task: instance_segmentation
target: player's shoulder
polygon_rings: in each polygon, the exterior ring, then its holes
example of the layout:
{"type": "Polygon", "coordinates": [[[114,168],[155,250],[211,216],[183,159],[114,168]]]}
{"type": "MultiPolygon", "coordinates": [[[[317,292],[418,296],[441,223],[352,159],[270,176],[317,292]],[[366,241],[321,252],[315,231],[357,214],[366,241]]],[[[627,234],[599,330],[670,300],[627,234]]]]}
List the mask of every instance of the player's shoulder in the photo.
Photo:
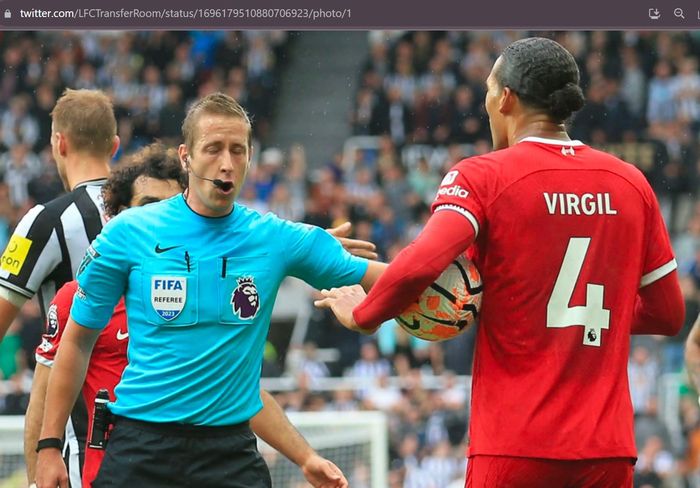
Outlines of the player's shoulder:
{"type": "Polygon", "coordinates": [[[268,212],[262,213],[255,209],[248,207],[244,204],[236,203],[234,209],[236,222],[248,227],[260,229],[270,228],[270,229],[283,227],[288,221],[279,217],[272,212],[268,212]]]}
{"type": "Polygon", "coordinates": [[[53,228],[60,222],[61,216],[69,206],[75,202],[75,197],[71,191],[59,196],[43,204],[38,204],[30,208],[20,220],[24,225],[39,226],[53,228]]]}
{"type": "Polygon", "coordinates": [[[646,177],[639,168],[632,164],[621,159],[614,155],[604,151],[587,146],[587,156],[589,160],[595,162],[596,167],[610,173],[615,175],[620,181],[624,181],[642,195],[645,200],[649,201],[655,198],[654,193],[646,177]]]}
{"type": "Polygon", "coordinates": [[[261,239],[271,245],[273,244],[282,245],[290,240],[302,238],[310,233],[321,228],[302,222],[297,222],[282,218],[271,212],[261,213],[258,211],[237,203],[235,211],[242,213],[235,222],[243,222],[248,230],[261,237],[261,239]]]}
{"type": "Polygon", "coordinates": [[[475,169],[494,168],[505,159],[504,154],[510,148],[506,149],[493,151],[485,154],[469,156],[456,163],[451,169],[460,171],[470,169],[475,169]]]}
{"type": "Polygon", "coordinates": [[[162,221],[166,218],[181,216],[182,214],[177,207],[179,203],[177,199],[182,197],[181,193],[170,198],[140,206],[132,207],[124,209],[117,215],[111,218],[105,227],[106,230],[115,226],[132,226],[138,228],[146,228],[152,224],[156,224],[162,221]]]}
{"type": "Polygon", "coordinates": [[[56,304],[60,308],[67,306],[69,308],[72,303],[73,298],[78,288],[78,284],[76,280],[72,280],[64,284],[57,292],[52,301],[52,304],[56,304]]]}

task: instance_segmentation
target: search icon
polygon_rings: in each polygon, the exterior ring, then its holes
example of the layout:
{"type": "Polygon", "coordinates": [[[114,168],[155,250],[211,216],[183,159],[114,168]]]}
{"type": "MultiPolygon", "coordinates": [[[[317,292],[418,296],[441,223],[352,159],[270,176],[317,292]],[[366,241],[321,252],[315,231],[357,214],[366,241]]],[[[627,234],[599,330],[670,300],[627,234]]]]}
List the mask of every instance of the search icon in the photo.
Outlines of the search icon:
{"type": "Polygon", "coordinates": [[[678,18],[682,18],[685,19],[684,14],[684,12],[682,8],[675,8],[674,11],[674,16],[678,18]]]}

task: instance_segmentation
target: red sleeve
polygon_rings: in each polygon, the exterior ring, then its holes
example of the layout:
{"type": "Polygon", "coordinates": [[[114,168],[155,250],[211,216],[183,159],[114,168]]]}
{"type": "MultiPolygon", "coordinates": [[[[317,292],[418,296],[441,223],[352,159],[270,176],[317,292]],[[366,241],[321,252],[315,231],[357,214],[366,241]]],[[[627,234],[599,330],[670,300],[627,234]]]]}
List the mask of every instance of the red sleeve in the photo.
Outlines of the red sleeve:
{"type": "Polygon", "coordinates": [[[45,331],[42,336],[42,340],[35,350],[35,354],[37,362],[48,367],[52,366],[64,330],[69,316],[73,298],[77,288],[77,281],[71,281],[63,286],[57,293],[51,303],[47,312],[47,321],[45,331]]]}
{"type": "Polygon", "coordinates": [[[373,329],[385,321],[397,316],[418,299],[421,294],[457,256],[464,252],[474,241],[476,233],[472,223],[459,211],[443,210],[435,213],[428,221],[424,229],[412,243],[398,254],[372,288],[363,302],[353,310],[354,319],[361,328],[373,329]]]}
{"type": "Polygon", "coordinates": [[[636,299],[632,327],[632,334],[655,334],[671,336],[677,334],[682,327],[685,319],[685,305],[676,270],[662,278],[640,289],[636,299]]]}
{"type": "Polygon", "coordinates": [[[677,264],[675,260],[673,251],[667,229],[664,222],[657,200],[650,187],[645,181],[645,187],[649,204],[647,217],[646,250],[643,262],[643,267],[640,287],[644,287],[665,276],[677,268],[677,264]]]}
{"type": "Polygon", "coordinates": [[[472,157],[464,160],[454,166],[443,178],[432,206],[433,213],[445,209],[453,210],[462,214],[473,226],[477,235],[480,227],[484,225],[486,218],[486,208],[494,179],[488,170],[489,166],[479,157],[472,157]]]}

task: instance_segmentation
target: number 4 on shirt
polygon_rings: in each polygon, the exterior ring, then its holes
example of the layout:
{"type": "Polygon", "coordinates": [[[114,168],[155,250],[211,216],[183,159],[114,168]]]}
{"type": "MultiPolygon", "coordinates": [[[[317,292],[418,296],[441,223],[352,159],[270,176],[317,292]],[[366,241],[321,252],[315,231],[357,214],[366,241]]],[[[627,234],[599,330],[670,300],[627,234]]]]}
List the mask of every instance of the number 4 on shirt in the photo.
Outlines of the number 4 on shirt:
{"type": "Polygon", "coordinates": [[[610,310],[603,308],[604,285],[586,283],[586,305],[569,307],[569,304],[581,271],[591,238],[574,237],[569,240],[566,252],[551,295],[547,305],[547,328],[562,328],[576,326],[584,326],[583,345],[601,347],[601,329],[609,329],[610,315],[610,310]]]}

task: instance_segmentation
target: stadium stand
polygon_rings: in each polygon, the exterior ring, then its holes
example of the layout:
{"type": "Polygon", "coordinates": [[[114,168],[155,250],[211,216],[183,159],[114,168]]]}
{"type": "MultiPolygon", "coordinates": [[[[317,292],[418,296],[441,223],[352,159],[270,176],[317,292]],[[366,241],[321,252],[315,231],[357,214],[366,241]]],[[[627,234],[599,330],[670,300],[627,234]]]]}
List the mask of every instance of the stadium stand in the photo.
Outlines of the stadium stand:
{"type": "MultiPolygon", "coordinates": [[[[368,32],[369,46],[349,119],[351,138],[322,164],[308,165],[303,146],[267,147],[277,86],[284,81],[284,65],[293,53],[293,33],[247,31],[243,32],[100,32],[0,33],[0,246],[4,246],[18,219],[32,205],[50,200],[62,191],[49,146],[51,108],[64,87],[105,89],[115,101],[122,147],[115,161],[156,138],[175,145],[188,101],[219,89],[235,97],[252,113],[259,157],[239,200],[255,209],[325,227],[352,220],[356,237],[376,242],[382,259],[389,259],[419,232],[442,175],[461,158],[490,150],[490,134],[483,105],[484,81],[497,54],[511,41],[529,34],[551,36],[576,55],[588,104],[571,122],[571,134],[639,166],[656,190],[674,244],[687,302],[687,323],[679,337],[635,337],[629,361],[630,386],[635,410],[638,450],[635,486],[700,486],[700,408],[683,375],[683,341],[700,308],[700,204],[697,197],[700,178],[700,75],[698,68],[700,37],[697,32],[368,32]]],[[[388,486],[412,488],[463,486],[469,398],[468,381],[473,333],[442,344],[422,343],[403,334],[394,324],[386,324],[375,338],[360,337],[341,328],[328,313],[309,307],[292,343],[271,339],[264,369],[266,384],[289,412],[380,410],[388,412],[388,486]]],[[[27,404],[36,347],[42,328],[37,304],[29,302],[0,346],[0,414],[21,415],[27,404]]],[[[366,487],[360,471],[351,486],[366,487]]],[[[3,467],[0,480],[13,474],[3,467]]]]}

